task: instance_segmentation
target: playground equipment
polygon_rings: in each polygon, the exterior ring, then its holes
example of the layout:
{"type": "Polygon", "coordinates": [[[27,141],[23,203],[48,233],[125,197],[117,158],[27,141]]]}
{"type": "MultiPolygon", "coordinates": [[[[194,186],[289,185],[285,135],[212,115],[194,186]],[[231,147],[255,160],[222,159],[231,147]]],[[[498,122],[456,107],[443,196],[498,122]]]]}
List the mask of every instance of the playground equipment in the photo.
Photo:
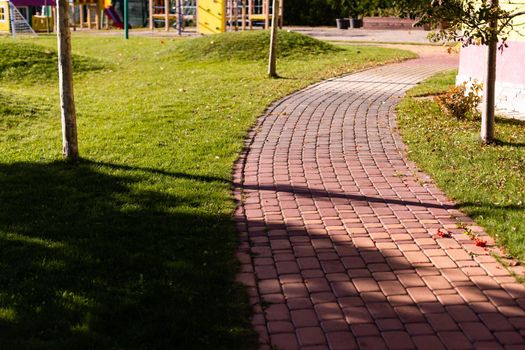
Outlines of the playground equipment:
{"type": "Polygon", "coordinates": [[[77,28],[97,29],[108,28],[112,26],[122,29],[124,26],[120,16],[116,10],[111,0],[77,0],[71,4],[71,13],[72,25],[75,31],[77,28]]]}
{"type": "MultiPolygon", "coordinates": [[[[272,7],[271,0],[199,0],[197,15],[198,20],[197,27],[199,33],[204,34],[210,34],[224,32],[228,30],[232,31],[252,29],[255,24],[262,24],[265,29],[268,29],[272,18],[272,7]]],[[[281,5],[279,9],[279,28],[283,26],[283,15],[282,4],[283,0],[281,0],[281,5]]]]}
{"type": "Polygon", "coordinates": [[[187,22],[195,20],[196,8],[197,0],[149,0],[149,24],[150,30],[154,30],[155,27],[163,27],[167,32],[172,27],[176,28],[180,35],[182,32],[183,28],[187,22]]]}
{"type": "MultiPolygon", "coordinates": [[[[209,34],[232,31],[251,29],[255,26],[269,27],[272,16],[271,0],[128,0],[130,17],[128,27],[131,22],[136,27],[149,25],[150,30],[160,27],[167,31],[175,28],[181,35],[185,24],[192,21],[196,23],[197,31],[202,34],[209,34]]],[[[0,31],[18,33],[39,31],[46,32],[54,31],[55,0],[0,0],[0,31]]],[[[124,24],[122,19],[124,4],[124,0],[71,0],[70,5],[70,19],[73,30],[81,29],[124,28],[124,24]]],[[[282,28],[283,14],[282,5],[279,11],[279,24],[282,28]]]]}
{"type": "Polygon", "coordinates": [[[40,12],[31,12],[36,8],[46,9],[50,6],[54,6],[54,0],[0,0],[0,31],[12,33],[11,34],[15,37],[20,34],[26,34],[35,35],[35,27],[31,25],[31,20],[36,26],[36,30],[41,31],[51,31],[53,27],[52,24],[52,16],[50,11],[45,15],[41,15],[40,12]]]}
{"type": "Polygon", "coordinates": [[[70,17],[71,25],[75,31],[77,28],[84,29],[84,28],[91,29],[101,29],[102,8],[101,3],[97,0],[78,0],[70,4],[70,17]]]}
{"type": "Polygon", "coordinates": [[[124,29],[124,24],[114,7],[110,2],[109,4],[105,4],[104,8],[104,12],[108,19],[112,21],[114,26],[121,29],[124,29]]]}
{"type": "MultiPolygon", "coordinates": [[[[269,28],[270,22],[272,18],[272,11],[271,0],[149,0],[149,20],[150,30],[154,30],[157,24],[161,24],[167,32],[170,30],[171,24],[174,24],[180,31],[188,17],[192,18],[196,13],[197,21],[197,29],[200,34],[211,34],[232,31],[252,29],[254,25],[262,25],[265,29],[269,28]],[[192,11],[188,11],[188,9],[197,9],[192,11]]],[[[283,19],[282,0],[279,12],[279,26],[282,27],[283,19]]]]}
{"type": "MultiPolygon", "coordinates": [[[[0,0],[0,31],[9,32],[16,36],[16,34],[35,34],[35,32],[53,32],[56,28],[54,21],[56,9],[55,0],[0,0]]],[[[70,24],[75,31],[77,28],[84,29],[101,29],[104,20],[106,29],[111,24],[119,28],[123,28],[123,24],[113,6],[110,0],[78,0],[74,2],[70,2],[70,24]]]]}

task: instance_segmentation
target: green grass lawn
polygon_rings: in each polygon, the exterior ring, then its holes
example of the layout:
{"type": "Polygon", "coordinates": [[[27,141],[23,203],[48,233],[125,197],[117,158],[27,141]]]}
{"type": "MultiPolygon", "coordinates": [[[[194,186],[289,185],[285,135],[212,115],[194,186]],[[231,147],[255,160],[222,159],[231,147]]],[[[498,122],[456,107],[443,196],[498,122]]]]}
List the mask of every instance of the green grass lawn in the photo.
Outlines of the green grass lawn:
{"type": "MultiPolygon", "coordinates": [[[[80,151],[83,161],[74,167],[61,161],[61,138],[53,36],[13,42],[9,39],[0,39],[0,241],[0,349],[248,349],[256,346],[257,339],[251,327],[244,289],[233,281],[238,267],[234,255],[238,242],[231,216],[234,206],[231,194],[231,168],[243,146],[243,139],[249,127],[272,101],[316,81],[385,62],[414,56],[410,52],[372,47],[337,48],[292,34],[282,33],[281,59],[277,67],[282,79],[267,80],[265,53],[251,52],[265,47],[244,44],[258,38],[252,34],[201,38],[191,42],[171,39],[133,38],[127,42],[115,37],[79,35],[73,38],[76,70],[75,83],[80,151]],[[233,48],[243,52],[226,54],[233,48]]],[[[266,34],[261,31],[259,38],[264,42],[266,34]]]]}
{"type": "Polygon", "coordinates": [[[525,123],[507,119],[498,118],[496,124],[496,145],[483,146],[479,141],[480,120],[459,120],[443,115],[433,100],[419,100],[412,97],[443,92],[454,83],[456,71],[441,74],[414,88],[398,107],[398,120],[402,136],[408,147],[409,157],[434,178],[440,188],[458,203],[461,210],[468,214],[487,230],[508,253],[525,262],[525,123]]]}

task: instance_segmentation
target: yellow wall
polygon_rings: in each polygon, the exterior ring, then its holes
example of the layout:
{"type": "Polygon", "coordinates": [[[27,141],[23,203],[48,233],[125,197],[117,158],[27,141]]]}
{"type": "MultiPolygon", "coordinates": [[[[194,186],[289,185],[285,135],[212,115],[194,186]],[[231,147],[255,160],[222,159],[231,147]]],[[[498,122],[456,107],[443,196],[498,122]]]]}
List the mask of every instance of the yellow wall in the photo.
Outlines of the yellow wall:
{"type": "Polygon", "coordinates": [[[198,0],[197,19],[198,23],[197,25],[199,33],[204,34],[211,34],[224,32],[226,29],[226,0],[198,0]]]}
{"type": "Polygon", "coordinates": [[[0,31],[4,31],[9,32],[10,25],[9,18],[9,9],[8,2],[4,1],[0,1],[0,31]]]}
{"type": "MultiPolygon", "coordinates": [[[[501,7],[506,10],[511,11],[525,11],[525,0],[505,0],[500,2],[501,7]]],[[[516,41],[521,41],[525,42],[525,36],[518,34],[518,31],[525,32],[525,26],[516,26],[516,30],[509,36],[509,40],[516,41]]],[[[525,15],[517,17],[514,21],[516,24],[525,22],[525,15]]]]}

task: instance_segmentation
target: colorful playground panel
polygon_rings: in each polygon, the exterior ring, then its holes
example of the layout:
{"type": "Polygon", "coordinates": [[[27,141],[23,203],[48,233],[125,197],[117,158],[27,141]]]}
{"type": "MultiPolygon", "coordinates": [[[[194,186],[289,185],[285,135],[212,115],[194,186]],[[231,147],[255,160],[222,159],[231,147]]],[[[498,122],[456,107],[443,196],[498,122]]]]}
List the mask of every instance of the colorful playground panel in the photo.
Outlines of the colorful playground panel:
{"type": "Polygon", "coordinates": [[[2,31],[9,32],[10,28],[9,17],[10,16],[9,9],[9,5],[7,1],[2,1],[0,0],[0,31],[2,31]]]}
{"type": "Polygon", "coordinates": [[[198,0],[198,16],[197,14],[198,21],[197,25],[198,27],[198,32],[202,34],[211,34],[220,33],[226,31],[226,1],[222,0],[198,0]]]}

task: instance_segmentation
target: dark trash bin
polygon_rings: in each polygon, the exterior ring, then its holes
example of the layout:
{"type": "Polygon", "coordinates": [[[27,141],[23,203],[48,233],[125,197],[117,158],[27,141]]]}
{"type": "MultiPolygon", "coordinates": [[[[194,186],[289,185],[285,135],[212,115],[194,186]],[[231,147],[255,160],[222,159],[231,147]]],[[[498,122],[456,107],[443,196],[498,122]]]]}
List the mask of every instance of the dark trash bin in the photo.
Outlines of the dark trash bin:
{"type": "Polygon", "coordinates": [[[355,18],[351,18],[349,21],[350,28],[361,28],[363,25],[363,20],[361,19],[355,18]]]}
{"type": "Polygon", "coordinates": [[[337,30],[338,29],[348,29],[350,25],[350,20],[348,19],[336,19],[337,30]]]}

